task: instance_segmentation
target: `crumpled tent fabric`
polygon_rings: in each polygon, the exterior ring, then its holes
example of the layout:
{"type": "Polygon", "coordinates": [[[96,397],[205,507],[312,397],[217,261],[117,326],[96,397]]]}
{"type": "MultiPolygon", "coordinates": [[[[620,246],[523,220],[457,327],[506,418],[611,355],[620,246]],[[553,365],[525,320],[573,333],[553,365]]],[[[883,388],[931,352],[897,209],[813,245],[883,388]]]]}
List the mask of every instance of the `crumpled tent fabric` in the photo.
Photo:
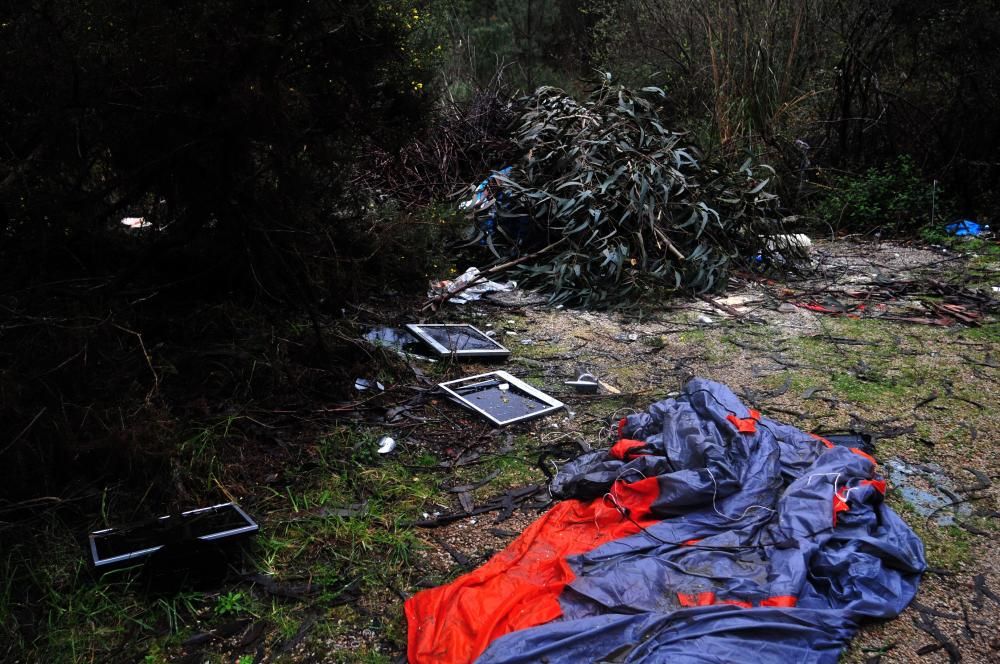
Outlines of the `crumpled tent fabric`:
{"type": "Polygon", "coordinates": [[[914,597],[925,562],[922,542],[883,501],[886,487],[875,460],[861,450],[843,447],[767,418],[743,405],[726,386],[703,379],[692,379],[678,398],[662,401],[619,422],[619,440],[610,450],[590,452],[563,467],[550,484],[554,497],[564,498],[485,565],[447,585],[419,592],[404,605],[409,625],[409,662],[558,663],[600,662],[835,662],[862,620],[896,617],[914,597]]]}

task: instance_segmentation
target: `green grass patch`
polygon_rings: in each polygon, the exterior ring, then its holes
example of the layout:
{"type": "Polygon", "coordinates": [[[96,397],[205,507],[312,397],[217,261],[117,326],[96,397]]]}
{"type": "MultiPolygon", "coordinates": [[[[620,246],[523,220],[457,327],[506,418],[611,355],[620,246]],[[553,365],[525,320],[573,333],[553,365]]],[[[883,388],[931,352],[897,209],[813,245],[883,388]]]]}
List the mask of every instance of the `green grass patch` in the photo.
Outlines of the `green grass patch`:
{"type": "Polygon", "coordinates": [[[788,395],[799,395],[807,389],[817,385],[817,381],[798,372],[786,371],[779,373],[762,376],[756,380],[757,385],[766,390],[776,390],[784,387],[786,381],[789,382],[788,395]]]}
{"type": "Polygon", "coordinates": [[[882,405],[892,400],[894,404],[898,398],[907,393],[906,388],[882,377],[876,377],[866,380],[848,373],[836,372],[831,379],[831,385],[837,396],[854,403],[869,405],[882,405]]]}
{"type": "Polygon", "coordinates": [[[708,339],[708,331],[695,329],[683,332],[678,335],[678,340],[682,343],[688,344],[703,343],[708,339]]]}
{"type": "Polygon", "coordinates": [[[991,322],[975,328],[969,328],[961,332],[960,337],[969,340],[990,343],[1000,343],[1000,322],[991,322]]]}
{"type": "Polygon", "coordinates": [[[924,544],[926,558],[930,566],[956,571],[973,559],[973,546],[972,535],[957,525],[940,526],[933,522],[929,522],[926,517],[920,516],[912,506],[905,502],[899,494],[890,490],[887,500],[888,504],[899,514],[920,538],[924,544]]]}

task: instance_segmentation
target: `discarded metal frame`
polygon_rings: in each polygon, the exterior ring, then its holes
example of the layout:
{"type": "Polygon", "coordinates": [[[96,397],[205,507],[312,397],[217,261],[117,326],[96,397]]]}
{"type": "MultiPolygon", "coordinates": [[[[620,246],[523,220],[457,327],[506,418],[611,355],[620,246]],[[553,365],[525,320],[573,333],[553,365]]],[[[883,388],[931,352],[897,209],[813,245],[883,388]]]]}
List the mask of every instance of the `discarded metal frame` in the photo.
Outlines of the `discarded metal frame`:
{"type": "Polygon", "coordinates": [[[473,357],[507,357],[511,354],[509,350],[472,325],[464,324],[407,324],[406,328],[415,336],[424,342],[437,353],[442,356],[473,357]]]}
{"type": "Polygon", "coordinates": [[[379,326],[371,329],[364,334],[363,339],[375,347],[384,348],[392,351],[404,358],[430,362],[437,362],[437,360],[423,355],[417,352],[425,349],[424,343],[407,330],[384,326],[379,326]]]}
{"type": "Polygon", "coordinates": [[[478,413],[498,426],[503,426],[544,416],[564,407],[563,403],[527,384],[504,371],[495,371],[438,384],[456,402],[478,413]]]}
{"type": "Polygon", "coordinates": [[[221,543],[252,534],[259,530],[258,524],[236,504],[231,502],[182,512],[178,523],[171,523],[177,519],[177,515],[168,515],[134,526],[105,529],[89,533],[89,543],[93,565],[99,570],[126,563],[138,561],[162,549],[172,534],[180,533],[203,542],[221,543]]]}

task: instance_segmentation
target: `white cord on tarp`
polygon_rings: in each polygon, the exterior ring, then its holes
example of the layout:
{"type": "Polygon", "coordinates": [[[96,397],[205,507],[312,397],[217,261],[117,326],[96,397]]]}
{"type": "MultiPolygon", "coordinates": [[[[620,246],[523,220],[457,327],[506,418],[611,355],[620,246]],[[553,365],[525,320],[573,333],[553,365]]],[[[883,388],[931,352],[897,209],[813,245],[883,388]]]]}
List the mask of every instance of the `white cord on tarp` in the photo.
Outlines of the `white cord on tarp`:
{"type": "Polygon", "coordinates": [[[729,521],[734,522],[742,520],[751,510],[758,509],[762,509],[775,514],[776,510],[766,506],[758,504],[748,506],[739,517],[733,518],[721,512],[718,508],[716,502],[718,487],[716,479],[710,469],[706,467],[704,470],[709,474],[713,482],[713,488],[712,505],[713,509],[716,513],[729,521]]]}

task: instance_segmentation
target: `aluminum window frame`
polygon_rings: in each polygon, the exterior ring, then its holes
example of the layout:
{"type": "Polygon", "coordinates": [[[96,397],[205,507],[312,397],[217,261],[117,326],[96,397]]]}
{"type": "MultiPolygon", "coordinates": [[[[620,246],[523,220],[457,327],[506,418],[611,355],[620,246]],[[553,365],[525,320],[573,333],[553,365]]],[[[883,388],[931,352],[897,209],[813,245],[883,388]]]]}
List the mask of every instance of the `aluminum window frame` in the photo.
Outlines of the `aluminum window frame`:
{"type": "Polygon", "coordinates": [[[465,323],[453,324],[431,324],[409,323],[404,326],[413,335],[426,344],[441,356],[500,358],[505,358],[511,356],[511,351],[473,325],[465,323]],[[424,331],[424,328],[459,328],[470,329],[495,346],[495,348],[481,349],[454,350],[445,346],[424,331]]]}
{"type": "MultiPolygon", "coordinates": [[[[162,544],[133,551],[108,558],[101,558],[97,550],[97,539],[126,529],[118,527],[99,530],[89,533],[89,543],[92,561],[95,568],[99,569],[126,562],[139,560],[148,556],[163,548],[162,544]]],[[[202,541],[211,541],[259,532],[259,525],[243,510],[235,503],[229,502],[185,511],[180,514],[182,517],[215,510],[222,508],[231,508],[245,521],[246,525],[196,537],[202,541]]],[[[161,521],[171,518],[170,514],[156,518],[161,521]]]]}
{"type": "Polygon", "coordinates": [[[440,388],[461,405],[481,415],[498,426],[504,426],[545,416],[566,407],[564,403],[504,371],[496,371],[465,377],[439,384],[440,388]],[[462,384],[490,378],[495,378],[507,383],[518,390],[544,403],[546,407],[536,412],[529,413],[509,420],[500,420],[484,409],[464,398],[464,395],[451,388],[459,388],[462,384]]]}

